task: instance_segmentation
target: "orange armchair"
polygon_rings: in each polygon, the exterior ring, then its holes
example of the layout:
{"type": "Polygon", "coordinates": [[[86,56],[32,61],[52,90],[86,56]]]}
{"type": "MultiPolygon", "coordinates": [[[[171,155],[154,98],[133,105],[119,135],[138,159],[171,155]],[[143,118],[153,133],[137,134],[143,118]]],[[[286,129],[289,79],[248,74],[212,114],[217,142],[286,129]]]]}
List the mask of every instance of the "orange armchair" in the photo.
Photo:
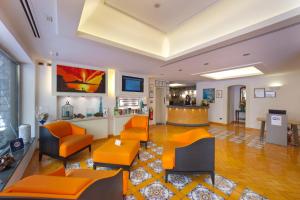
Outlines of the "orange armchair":
{"type": "Polygon", "coordinates": [[[199,129],[194,129],[181,134],[173,135],[169,140],[164,146],[164,150],[162,158],[162,163],[166,173],[165,177],[165,181],[168,182],[168,174],[177,173],[210,173],[212,180],[214,185],[215,156],[215,140],[213,136],[204,129],[198,128],[199,129]]]}
{"type": "Polygon", "coordinates": [[[57,159],[63,160],[65,166],[68,158],[73,155],[85,149],[85,148],[89,148],[90,153],[91,151],[91,145],[93,140],[93,136],[86,133],[85,129],[68,122],[64,121],[57,121],[44,126],[40,127],[40,133],[39,146],[40,150],[39,155],[39,160],[41,161],[43,155],[47,155],[53,157],[57,159]]]}
{"type": "Polygon", "coordinates": [[[144,144],[147,149],[147,142],[149,138],[149,125],[148,116],[133,116],[124,126],[124,130],[120,133],[121,139],[126,139],[137,140],[144,144]]]}
{"type": "Polygon", "coordinates": [[[128,172],[122,172],[122,169],[115,171],[111,170],[107,171],[98,171],[87,169],[75,169],[65,172],[64,168],[61,168],[55,172],[45,175],[35,175],[27,177],[10,186],[0,193],[0,199],[11,199],[15,200],[28,199],[35,199],[39,200],[46,199],[56,199],[91,200],[105,199],[118,200],[123,198],[127,191],[128,179],[128,172]]]}

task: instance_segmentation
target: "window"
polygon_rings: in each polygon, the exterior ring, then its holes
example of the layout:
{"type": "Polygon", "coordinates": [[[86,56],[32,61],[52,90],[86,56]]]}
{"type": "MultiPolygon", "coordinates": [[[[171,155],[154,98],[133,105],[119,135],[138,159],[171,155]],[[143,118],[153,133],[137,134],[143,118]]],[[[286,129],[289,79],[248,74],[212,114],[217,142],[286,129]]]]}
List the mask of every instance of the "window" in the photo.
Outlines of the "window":
{"type": "Polygon", "coordinates": [[[9,147],[9,142],[17,137],[18,122],[19,116],[19,84],[19,65],[9,58],[4,52],[0,51],[0,155],[3,155],[9,152],[10,148],[9,147]]]}

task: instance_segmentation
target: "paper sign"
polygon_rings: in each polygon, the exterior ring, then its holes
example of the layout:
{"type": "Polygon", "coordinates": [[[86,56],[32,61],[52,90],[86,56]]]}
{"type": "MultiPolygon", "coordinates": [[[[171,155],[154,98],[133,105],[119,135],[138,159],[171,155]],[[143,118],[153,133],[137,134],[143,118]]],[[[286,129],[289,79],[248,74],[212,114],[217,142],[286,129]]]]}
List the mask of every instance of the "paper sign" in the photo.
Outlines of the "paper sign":
{"type": "Polygon", "coordinates": [[[272,115],[271,118],[271,125],[278,126],[282,126],[282,116],[278,115],[272,115]]]}
{"type": "Polygon", "coordinates": [[[121,140],[116,139],[115,141],[115,145],[120,146],[121,146],[121,140]]]}

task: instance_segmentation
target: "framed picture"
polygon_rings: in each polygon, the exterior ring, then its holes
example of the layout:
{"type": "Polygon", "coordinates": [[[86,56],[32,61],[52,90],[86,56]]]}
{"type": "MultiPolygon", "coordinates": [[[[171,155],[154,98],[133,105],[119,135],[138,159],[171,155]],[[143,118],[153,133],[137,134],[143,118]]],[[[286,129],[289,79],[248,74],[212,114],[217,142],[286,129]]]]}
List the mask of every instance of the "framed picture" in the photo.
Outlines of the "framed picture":
{"type": "Polygon", "coordinates": [[[265,88],[255,88],[254,91],[254,98],[265,98],[265,88]]]}
{"type": "Polygon", "coordinates": [[[208,89],[203,89],[203,99],[208,101],[210,103],[214,103],[215,101],[215,88],[206,88],[208,89]]]}
{"type": "Polygon", "coordinates": [[[58,64],[54,65],[55,69],[52,73],[53,75],[53,91],[55,95],[77,95],[100,95],[106,93],[106,70],[100,70],[94,67],[89,68],[87,67],[82,67],[66,64],[58,64]]]}
{"type": "Polygon", "coordinates": [[[222,90],[216,90],[216,98],[222,98],[222,90]]]}
{"type": "Polygon", "coordinates": [[[276,96],[276,92],[274,91],[265,91],[265,97],[268,98],[275,98],[276,96]]]}

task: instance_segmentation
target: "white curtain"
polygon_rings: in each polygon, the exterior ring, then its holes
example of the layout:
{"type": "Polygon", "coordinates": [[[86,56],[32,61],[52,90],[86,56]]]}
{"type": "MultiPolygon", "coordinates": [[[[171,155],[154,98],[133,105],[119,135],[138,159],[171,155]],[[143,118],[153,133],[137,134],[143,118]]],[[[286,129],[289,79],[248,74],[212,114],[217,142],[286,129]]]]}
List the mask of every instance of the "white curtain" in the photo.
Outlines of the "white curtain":
{"type": "Polygon", "coordinates": [[[18,73],[18,64],[11,60],[7,55],[0,51],[0,155],[8,153],[10,149],[9,146],[9,142],[17,137],[16,133],[18,126],[18,117],[19,113],[18,112],[19,108],[18,103],[19,93],[18,78],[19,80],[18,73]]]}

